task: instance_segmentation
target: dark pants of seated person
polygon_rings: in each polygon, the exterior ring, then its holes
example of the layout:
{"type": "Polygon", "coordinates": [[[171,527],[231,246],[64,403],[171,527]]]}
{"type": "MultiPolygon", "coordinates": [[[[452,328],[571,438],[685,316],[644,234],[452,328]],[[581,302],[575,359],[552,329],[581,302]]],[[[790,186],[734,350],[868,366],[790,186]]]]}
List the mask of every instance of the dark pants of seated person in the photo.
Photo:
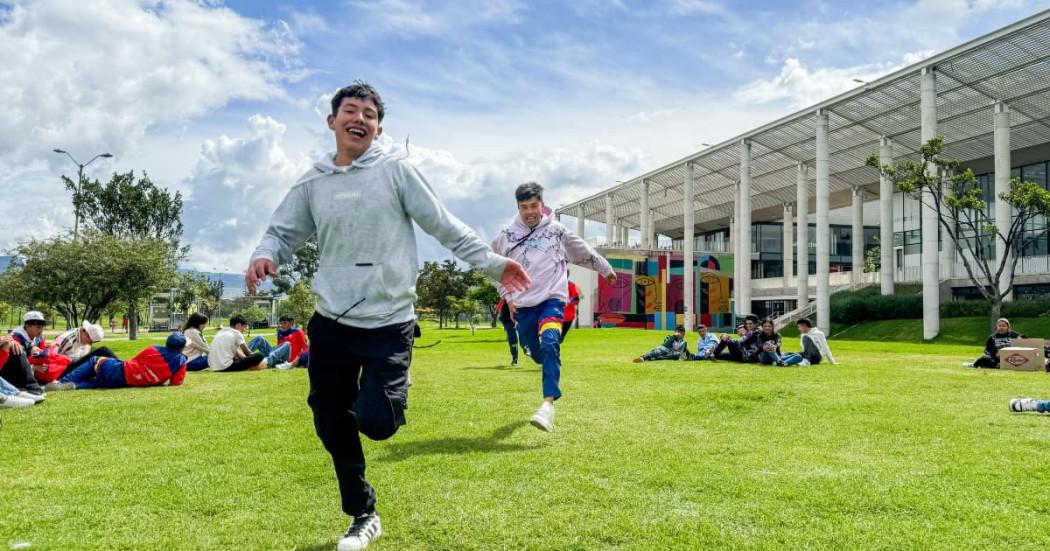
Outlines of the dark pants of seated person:
{"type": "Polygon", "coordinates": [[[736,341],[732,340],[723,340],[718,343],[713,352],[713,358],[720,360],[725,360],[744,363],[744,361],[741,349],[736,341]]]}
{"type": "Polygon", "coordinates": [[[187,371],[200,371],[206,369],[208,366],[208,359],[206,354],[205,354],[198,357],[191,361],[187,362],[187,371]]]}
{"type": "Polygon", "coordinates": [[[28,361],[27,351],[19,355],[10,354],[7,360],[0,370],[0,377],[16,387],[27,390],[32,393],[37,394],[42,393],[43,389],[36,379],[32,367],[28,361]]]}
{"type": "Polygon", "coordinates": [[[69,374],[88,360],[91,356],[113,358],[118,358],[118,356],[107,347],[103,346],[92,350],[85,356],[77,360],[70,363],[64,370],[60,376],[60,378],[69,374]]]}
{"type": "Polygon", "coordinates": [[[1000,361],[997,356],[993,357],[984,355],[973,362],[973,366],[977,368],[1000,369],[1000,361]]]}
{"type": "Polygon", "coordinates": [[[219,372],[235,372],[248,370],[260,364],[265,357],[265,356],[259,353],[254,353],[242,358],[239,357],[234,359],[233,363],[227,368],[219,372]]]}

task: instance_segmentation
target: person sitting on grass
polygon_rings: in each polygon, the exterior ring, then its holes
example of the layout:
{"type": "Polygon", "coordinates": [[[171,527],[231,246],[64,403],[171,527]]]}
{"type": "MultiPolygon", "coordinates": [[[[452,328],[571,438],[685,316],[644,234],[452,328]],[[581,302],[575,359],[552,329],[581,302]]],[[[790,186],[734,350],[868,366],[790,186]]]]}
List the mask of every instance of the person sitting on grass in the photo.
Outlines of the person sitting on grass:
{"type": "Polygon", "coordinates": [[[186,336],[187,342],[186,346],[183,352],[187,359],[187,371],[199,371],[208,367],[208,355],[210,348],[203,334],[209,319],[208,316],[201,313],[193,313],[189,317],[184,325],[182,333],[186,336]]]}
{"type": "Polygon", "coordinates": [[[716,336],[709,332],[707,326],[700,323],[697,329],[698,335],[698,340],[696,348],[696,354],[693,359],[696,360],[706,360],[715,358],[714,350],[718,346],[719,340],[716,336]]]}
{"type": "Polygon", "coordinates": [[[236,315],[230,318],[230,326],[219,331],[213,338],[208,357],[209,367],[216,372],[231,372],[251,370],[265,370],[268,366],[265,356],[259,352],[254,352],[247,346],[243,333],[248,328],[248,322],[244,317],[236,315]]]}
{"type": "Polygon", "coordinates": [[[797,353],[791,353],[783,356],[784,365],[790,366],[797,365],[805,366],[818,364],[827,356],[829,363],[836,363],[828,348],[826,339],[820,330],[812,326],[812,322],[806,318],[801,318],[796,322],[800,335],[800,341],[801,351],[797,353]]]}
{"type": "Polygon", "coordinates": [[[772,319],[766,318],[761,323],[761,328],[756,337],[758,347],[760,351],[759,356],[759,363],[763,365],[771,365],[784,366],[780,348],[782,339],[779,333],[775,331],[775,325],[772,319]]]}
{"type": "Polygon", "coordinates": [[[674,333],[666,337],[661,345],[654,348],[648,352],[634,359],[634,363],[641,363],[647,361],[672,360],[689,360],[691,356],[688,349],[688,343],[684,336],[686,332],[684,326],[677,326],[674,333]]]}
{"type": "Polygon", "coordinates": [[[46,342],[42,335],[46,322],[42,313],[34,310],[26,313],[23,317],[23,327],[14,331],[3,346],[8,353],[6,359],[0,366],[0,376],[14,386],[38,397],[42,400],[45,395],[44,389],[36,379],[32,363],[40,363],[46,348],[46,342]]]}
{"type": "Polygon", "coordinates": [[[999,353],[1000,349],[1011,346],[1012,340],[1018,338],[1026,338],[1012,329],[1009,320],[1005,318],[1001,318],[996,321],[996,331],[986,339],[985,349],[982,356],[973,362],[964,365],[964,367],[968,367],[998,369],[1000,364],[999,353]]]}
{"type": "Polygon", "coordinates": [[[287,343],[290,347],[289,356],[286,362],[275,364],[278,369],[285,369],[290,368],[296,365],[296,360],[304,353],[308,351],[307,336],[303,330],[294,326],[295,318],[287,313],[279,317],[279,327],[277,330],[277,342],[279,346],[287,343]]]}
{"type": "Polygon", "coordinates": [[[286,342],[278,344],[277,346],[272,345],[262,336],[260,335],[247,342],[247,347],[251,352],[263,355],[264,359],[262,363],[266,367],[260,368],[272,367],[283,369],[287,369],[291,367],[288,361],[291,351],[291,344],[286,342]]]}
{"type": "Polygon", "coordinates": [[[48,384],[45,388],[53,391],[85,389],[159,386],[167,382],[172,386],[182,385],[186,372],[186,359],[182,352],[186,344],[186,336],[176,331],[168,336],[164,346],[149,346],[129,360],[124,361],[114,358],[91,356],[72,372],[59,380],[48,384]]]}
{"type": "Polygon", "coordinates": [[[758,317],[750,313],[745,318],[742,331],[738,325],[737,330],[737,338],[733,339],[728,335],[723,335],[720,342],[713,352],[715,359],[744,363],[756,363],[759,359],[759,350],[757,338],[758,330],[758,317]]]}
{"type": "MultiPolygon", "coordinates": [[[[24,407],[38,403],[43,401],[45,397],[44,393],[38,394],[33,394],[27,391],[23,391],[4,379],[0,377],[0,395],[12,398],[12,401],[5,398],[0,398],[0,408],[11,408],[24,407]],[[26,399],[31,403],[25,404],[26,399]]],[[[5,335],[0,338],[0,365],[4,365],[10,357],[12,348],[15,342],[11,336],[5,335]]]]}

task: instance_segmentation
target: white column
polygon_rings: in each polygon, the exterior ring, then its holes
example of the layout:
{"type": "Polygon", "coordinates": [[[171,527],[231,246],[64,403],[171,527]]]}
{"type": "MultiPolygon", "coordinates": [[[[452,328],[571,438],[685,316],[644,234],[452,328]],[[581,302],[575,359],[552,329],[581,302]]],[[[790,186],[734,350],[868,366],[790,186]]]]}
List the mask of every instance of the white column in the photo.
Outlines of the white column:
{"type": "Polygon", "coordinates": [[[576,210],[577,224],[577,235],[581,237],[581,238],[585,238],[585,228],[586,221],[584,213],[584,205],[579,205],[576,210]]]}
{"type": "Polygon", "coordinates": [[[815,116],[816,130],[816,204],[815,208],[816,226],[816,300],[817,306],[816,325],[826,331],[830,331],[830,320],[829,249],[830,243],[829,218],[829,186],[830,156],[828,137],[829,118],[826,112],[819,110],[815,116]]]}
{"type": "Polygon", "coordinates": [[[861,282],[865,262],[864,255],[863,207],[863,189],[857,186],[852,189],[852,230],[851,234],[852,256],[852,283],[855,285],[861,282]]]}
{"type": "MultiPolygon", "coordinates": [[[[1011,165],[1011,129],[1010,112],[1006,103],[996,102],[994,109],[994,163],[995,223],[1001,233],[1005,235],[1012,221],[1012,208],[1008,203],[998,198],[1000,194],[1009,192],[1009,185],[1011,165]]],[[[1008,250],[1003,239],[998,238],[995,242],[998,264],[1005,255],[1009,255],[1013,252],[1008,250]]],[[[1005,291],[1009,285],[1008,278],[1003,277],[1000,282],[1000,290],[1005,291]]],[[[1013,292],[1006,296],[1006,300],[1013,300],[1013,292]]]]}
{"type": "Polygon", "coordinates": [[[741,266],[739,292],[740,314],[749,314],[751,310],[751,253],[752,249],[751,236],[752,225],[751,220],[751,142],[747,140],[742,140],[739,145],[740,161],[740,214],[738,220],[741,254],[739,262],[741,266]]]}
{"type": "Polygon", "coordinates": [[[613,197],[610,193],[605,196],[605,219],[606,241],[606,247],[611,246],[614,241],[614,229],[613,201],[613,197]]]}
{"type": "Polygon", "coordinates": [[[655,230],[655,212],[650,209],[647,220],[648,224],[646,230],[650,249],[656,249],[659,245],[655,230]]]}
{"type": "MultiPolygon", "coordinates": [[[[921,252],[923,311],[923,339],[928,340],[935,338],[939,333],[940,320],[939,315],[939,260],[938,247],[939,221],[934,205],[935,198],[931,190],[923,190],[921,213],[921,252]]],[[[934,67],[926,67],[921,70],[920,108],[921,116],[921,141],[924,145],[937,134],[936,88],[934,67]]]]}
{"type": "Polygon", "coordinates": [[[562,217],[561,219],[562,213],[559,211],[555,211],[554,216],[556,222],[561,223],[562,219],[562,217]]]}
{"type": "Polygon", "coordinates": [[[623,247],[628,247],[629,227],[625,225],[621,225],[619,228],[620,233],[620,237],[619,241],[623,247]]]}
{"type": "Polygon", "coordinates": [[[641,248],[646,249],[650,247],[648,234],[650,210],[649,209],[649,194],[650,186],[648,181],[643,179],[642,184],[642,191],[640,205],[640,244],[641,248]]]}
{"type": "MultiPolygon", "coordinates": [[[[895,271],[893,265],[894,258],[893,251],[893,201],[894,187],[891,179],[880,173],[880,265],[880,286],[882,295],[894,295],[894,275],[895,271]]],[[[893,147],[892,141],[887,137],[881,137],[879,155],[881,164],[892,166],[894,162],[893,147]]]]}
{"type": "Polygon", "coordinates": [[[740,235],[740,207],[741,203],[739,182],[734,183],[734,204],[733,225],[731,233],[732,240],[730,250],[733,255],[734,261],[733,286],[733,298],[735,306],[735,312],[737,316],[741,316],[745,313],[740,301],[741,267],[743,264],[743,258],[740,235]]]}
{"type": "Polygon", "coordinates": [[[693,330],[693,308],[694,302],[693,267],[694,253],[693,241],[694,233],[694,181],[694,168],[692,164],[687,162],[685,166],[684,196],[683,205],[683,276],[684,308],[684,326],[688,334],[693,330]]]}
{"type": "Polygon", "coordinates": [[[796,270],[797,302],[798,308],[807,305],[809,301],[809,287],[808,283],[809,271],[808,210],[808,167],[802,162],[797,163],[797,184],[796,215],[797,234],[796,245],[796,270]]]}
{"type": "Polygon", "coordinates": [[[783,285],[786,289],[792,285],[793,263],[793,256],[794,248],[792,231],[793,229],[793,218],[792,205],[786,202],[783,207],[783,234],[782,261],[783,269],[783,285]]]}

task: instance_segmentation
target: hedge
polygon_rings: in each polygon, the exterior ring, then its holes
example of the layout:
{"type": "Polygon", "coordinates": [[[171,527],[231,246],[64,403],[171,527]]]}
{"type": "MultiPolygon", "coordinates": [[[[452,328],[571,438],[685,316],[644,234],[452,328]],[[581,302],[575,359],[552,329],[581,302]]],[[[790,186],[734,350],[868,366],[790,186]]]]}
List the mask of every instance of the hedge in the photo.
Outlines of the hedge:
{"type": "MultiPolygon", "coordinates": [[[[858,291],[844,292],[833,295],[830,307],[831,318],[833,322],[852,325],[866,321],[897,319],[918,319],[922,317],[922,294],[902,294],[882,296],[877,288],[869,287],[858,291]]],[[[1019,318],[1038,317],[1042,315],[1050,315],[1050,299],[1020,299],[1010,302],[1004,303],[1002,315],[1009,318],[1015,317],[1019,318]]],[[[990,316],[990,310],[984,300],[961,300],[940,304],[940,316],[945,318],[990,316]]]]}

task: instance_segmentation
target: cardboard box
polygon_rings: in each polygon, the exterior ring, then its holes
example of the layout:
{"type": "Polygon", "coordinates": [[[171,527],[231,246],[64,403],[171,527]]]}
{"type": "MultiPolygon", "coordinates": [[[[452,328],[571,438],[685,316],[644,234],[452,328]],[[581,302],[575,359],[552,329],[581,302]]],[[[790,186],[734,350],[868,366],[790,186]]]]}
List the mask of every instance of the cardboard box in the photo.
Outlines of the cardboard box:
{"type": "Polygon", "coordinates": [[[1002,369],[1021,371],[1044,371],[1044,351],[1042,347],[1038,348],[1030,347],[1011,346],[999,349],[1000,367],[1002,369]]]}

